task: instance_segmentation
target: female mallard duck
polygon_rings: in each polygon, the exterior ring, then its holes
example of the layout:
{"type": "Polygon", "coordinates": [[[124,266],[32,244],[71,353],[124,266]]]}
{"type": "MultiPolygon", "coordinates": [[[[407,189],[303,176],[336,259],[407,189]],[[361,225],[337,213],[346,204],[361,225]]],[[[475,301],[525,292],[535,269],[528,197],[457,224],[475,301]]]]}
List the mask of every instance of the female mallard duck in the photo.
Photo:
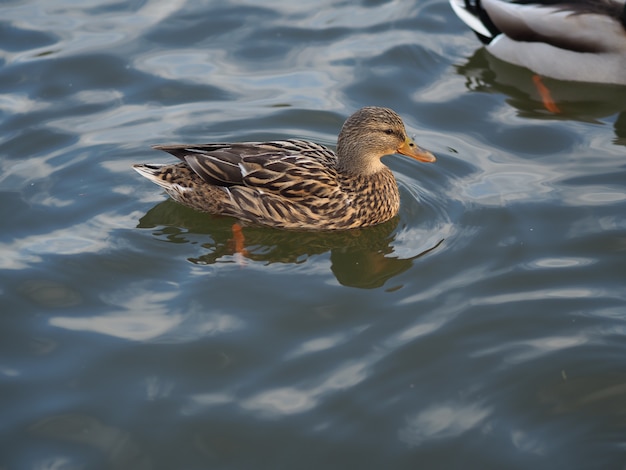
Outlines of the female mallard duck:
{"type": "Polygon", "coordinates": [[[486,45],[488,51],[501,60],[528,68],[540,75],[562,80],[617,84],[626,85],[626,4],[624,0],[517,0],[512,2],[504,0],[449,0],[454,11],[478,36],[486,45]]]}
{"type": "Polygon", "coordinates": [[[220,143],[196,145],[155,146],[181,159],[182,163],[167,165],[143,164],[133,166],[139,173],[162,187],[176,201],[203,212],[232,216],[244,222],[285,229],[316,230],[341,230],[369,226],[385,222],[398,214],[400,198],[396,181],[392,173],[380,160],[385,155],[399,153],[424,162],[435,162],[435,157],[429,152],[421,149],[408,137],[402,119],[393,110],[377,107],[364,107],[348,118],[339,134],[336,154],[324,146],[301,140],[288,140],[259,143],[220,143]]]}

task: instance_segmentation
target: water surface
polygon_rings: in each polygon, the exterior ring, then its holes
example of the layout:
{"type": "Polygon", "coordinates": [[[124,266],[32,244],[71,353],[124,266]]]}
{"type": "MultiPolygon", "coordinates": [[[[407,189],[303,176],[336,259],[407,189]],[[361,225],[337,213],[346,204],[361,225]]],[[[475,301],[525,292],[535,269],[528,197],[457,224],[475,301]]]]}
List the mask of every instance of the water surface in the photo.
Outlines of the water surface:
{"type": "Polygon", "coordinates": [[[146,1],[136,2],[6,1],[0,8],[0,313],[0,467],[8,469],[335,468],[623,468],[626,463],[626,301],[626,151],[626,89],[546,80],[560,111],[545,110],[529,72],[490,57],[454,16],[445,0],[414,2],[237,2],[146,1]],[[397,156],[384,159],[397,176],[403,201],[399,216],[385,225],[347,233],[309,234],[246,227],[247,256],[235,252],[230,219],[199,214],[169,200],[158,188],[131,171],[131,163],[172,161],[149,146],[159,143],[256,140],[288,137],[305,138],[332,146],[344,118],[365,104],[395,108],[418,143],[436,153],[438,162],[428,166],[397,156]]]}

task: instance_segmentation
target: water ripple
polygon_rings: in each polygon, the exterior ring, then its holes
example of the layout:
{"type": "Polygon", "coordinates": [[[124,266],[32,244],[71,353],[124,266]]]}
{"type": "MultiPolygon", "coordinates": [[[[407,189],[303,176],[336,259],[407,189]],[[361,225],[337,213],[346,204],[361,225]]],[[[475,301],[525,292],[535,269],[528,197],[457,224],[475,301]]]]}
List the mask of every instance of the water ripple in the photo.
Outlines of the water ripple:
{"type": "Polygon", "coordinates": [[[432,406],[414,415],[407,418],[405,427],[398,431],[399,439],[412,447],[421,445],[433,440],[456,437],[472,429],[480,426],[490,415],[493,411],[487,407],[476,405],[469,405],[450,403],[432,406]]]}
{"type": "Polygon", "coordinates": [[[295,466],[357,468],[455,468],[468,462],[479,468],[618,468],[623,459],[625,323],[624,258],[625,245],[624,89],[546,81],[562,113],[546,111],[527,70],[494,61],[453,14],[446,1],[388,2],[190,1],[47,0],[3,2],[0,56],[0,237],[1,381],[3,404],[0,451],[1,468],[279,468],[295,466]],[[396,108],[416,142],[438,155],[434,166],[399,157],[384,157],[400,183],[401,209],[398,218],[374,228],[338,234],[294,233],[245,226],[246,255],[236,249],[229,218],[212,217],[181,207],[130,170],[132,162],[172,160],[149,147],[156,143],[255,140],[298,136],[333,146],[345,117],[364,104],[396,108]]]}

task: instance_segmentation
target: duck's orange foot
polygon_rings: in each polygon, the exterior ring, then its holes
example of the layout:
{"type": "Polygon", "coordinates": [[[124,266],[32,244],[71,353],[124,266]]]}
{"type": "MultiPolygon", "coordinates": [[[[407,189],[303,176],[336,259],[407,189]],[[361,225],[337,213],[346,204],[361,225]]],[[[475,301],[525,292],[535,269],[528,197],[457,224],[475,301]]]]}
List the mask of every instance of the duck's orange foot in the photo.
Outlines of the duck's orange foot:
{"type": "Polygon", "coordinates": [[[244,257],[248,257],[248,253],[245,247],[245,239],[242,228],[238,223],[234,223],[232,226],[233,239],[234,245],[234,252],[236,255],[240,255],[244,257]]]}
{"type": "Polygon", "coordinates": [[[559,108],[554,101],[551,96],[549,89],[544,85],[540,76],[535,74],[533,77],[533,82],[539,93],[541,97],[544,107],[549,111],[553,113],[557,114],[561,112],[559,108]]]}

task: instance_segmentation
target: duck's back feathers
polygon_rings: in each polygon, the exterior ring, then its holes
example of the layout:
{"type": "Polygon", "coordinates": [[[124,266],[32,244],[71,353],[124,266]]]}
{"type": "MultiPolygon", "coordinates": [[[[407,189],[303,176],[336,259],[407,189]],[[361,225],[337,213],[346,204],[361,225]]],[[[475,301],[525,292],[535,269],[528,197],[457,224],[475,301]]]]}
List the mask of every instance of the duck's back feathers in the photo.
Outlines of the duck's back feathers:
{"type": "Polygon", "coordinates": [[[288,185],[305,175],[314,176],[326,181],[336,179],[336,155],[325,147],[311,142],[299,140],[285,140],[283,141],[236,143],[216,143],[191,146],[182,145],[164,146],[154,146],[155,149],[163,150],[175,156],[190,166],[196,174],[209,184],[227,187],[242,185],[267,191],[280,193],[288,190],[288,185]]]}
{"type": "Polygon", "coordinates": [[[608,0],[598,0],[592,3],[588,2],[568,3],[550,1],[509,3],[501,0],[482,0],[480,3],[495,27],[505,35],[516,41],[527,42],[542,42],[559,48],[576,52],[591,52],[595,53],[614,52],[626,52],[626,37],[622,20],[624,6],[608,0]]]}
{"type": "Polygon", "coordinates": [[[188,206],[207,212],[233,216],[245,222],[263,225],[270,221],[272,226],[281,228],[324,229],[345,229],[360,225],[363,221],[356,218],[356,212],[349,207],[349,194],[341,184],[342,179],[336,170],[337,158],[333,152],[325,147],[312,142],[297,140],[237,143],[216,143],[196,145],[163,145],[153,147],[174,155],[183,162],[177,165],[135,165],[135,169],[147,178],[163,187],[172,198],[188,206]],[[320,227],[320,219],[326,215],[350,214],[350,218],[335,217],[320,227]]]}

